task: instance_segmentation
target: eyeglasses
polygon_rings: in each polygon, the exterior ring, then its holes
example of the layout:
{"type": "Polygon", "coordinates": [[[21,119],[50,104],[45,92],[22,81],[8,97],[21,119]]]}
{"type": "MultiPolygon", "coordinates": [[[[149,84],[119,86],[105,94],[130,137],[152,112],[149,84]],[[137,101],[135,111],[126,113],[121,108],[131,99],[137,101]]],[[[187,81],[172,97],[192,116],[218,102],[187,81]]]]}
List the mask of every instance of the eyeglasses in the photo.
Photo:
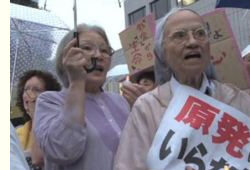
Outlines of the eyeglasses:
{"type": "Polygon", "coordinates": [[[37,96],[45,90],[43,90],[37,87],[25,87],[24,89],[24,93],[30,97],[31,98],[33,98],[37,96]]]}
{"type": "Polygon", "coordinates": [[[189,35],[188,32],[191,31],[194,38],[199,41],[204,41],[208,39],[208,33],[206,29],[201,27],[200,28],[192,29],[194,30],[184,29],[180,30],[175,32],[168,36],[171,40],[177,44],[180,43],[182,43],[188,40],[189,39],[189,35]]]}
{"type": "Polygon", "coordinates": [[[97,52],[98,49],[99,51],[105,59],[106,58],[111,58],[111,56],[112,56],[114,52],[112,48],[108,46],[104,45],[98,46],[92,43],[87,42],[85,43],[81,43],[79,48],[80,48],[87,54],[85,55],[94,56],[97,52]]]}
{"type": "Polygon", "coordinates": [[[24,90],[24,92],[30,91],[29,90],[33,92],[40,93],[44,91],[44,90],[41,89],[37,87],[25,87],[24,90]]]}

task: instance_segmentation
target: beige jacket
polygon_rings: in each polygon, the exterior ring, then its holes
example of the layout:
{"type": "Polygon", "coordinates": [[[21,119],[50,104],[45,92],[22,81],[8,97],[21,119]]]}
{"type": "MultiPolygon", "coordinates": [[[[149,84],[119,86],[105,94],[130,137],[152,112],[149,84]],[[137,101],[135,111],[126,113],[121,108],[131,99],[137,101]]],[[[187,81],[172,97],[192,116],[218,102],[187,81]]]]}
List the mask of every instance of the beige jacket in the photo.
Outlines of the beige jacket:
{"type": "MultiPolygon", "coordinates": [[[[146,158],[155,134],[165,111],[172,97],[172,93],[170,87],[170,83],[168,82],[152,91],[145,94],[138,98],[134,106],[123,131],[117,153],[115,159],[114,166],[114,170],[147,170],[146,163],[146,158]]],[[[236,108],[250,117],[250,96],[245,92],[241,91],[235,87],[234,87],[214,81],[215,86],[216,88],[215,93],[211,96],[216,99],[231,106],[236,108]]]]}

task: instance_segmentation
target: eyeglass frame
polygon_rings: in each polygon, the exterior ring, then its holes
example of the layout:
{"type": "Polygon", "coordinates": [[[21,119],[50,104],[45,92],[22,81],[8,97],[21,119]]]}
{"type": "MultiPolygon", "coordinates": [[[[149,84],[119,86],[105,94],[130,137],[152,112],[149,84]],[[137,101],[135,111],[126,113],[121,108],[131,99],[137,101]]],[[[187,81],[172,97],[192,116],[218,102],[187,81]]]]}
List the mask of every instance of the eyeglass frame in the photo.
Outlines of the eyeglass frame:
{"type": "Polygon", "coordinates": [[[191,29],[183,28],[175,31],[171,34],[167,36],[169,38],[174,42],[177,44],[186,42],[190,37],[189,36],[188,32],[190,32],[191,30],[193,38],[197,40],[202,42],[206,40],[208,40],[209,36],[208,35],[208,31],[204,26],[203,28],[202,26],[197,28],[191,29]],[[205,34],[204,38],[200,39],[202,38],[197,38],[197,37],[194,33],[200,30],[203,30],[205,34]],[[179,32],[185,33],[185,36],[181,39],[183,40],[179,39],[179,40],[175,38],[174,39],[174,34],[181,33],[179,32]]]}
{"type": "Polygon", "coordinates": [[[26,94],[28,97],[33,98],[35,97],[32,97],[30,92],[31,92],[36,95],[34,96],[36,97],[40,94],[46,90],[41,89],[37,87],[25,87],[23,90],[23,94],[26,94]]]}
{"type": "Polygon", "coordinates": [[[107,51],[105,55],[105,52],[102,52],[102,46],[99,46],[93,43],[89,42],[84,42],[86,43],[81,43],[79,44],[79,48],[80,48],[87,53],[88,53],[88,55],[92,56],[96,54],[97,50],[99,50],[99,51],[102,55],[103,56],[105,57],[103,58],[111,58],[114,53],[113,47],[112,49],[110,46],[107,46],[107,51]],[[90,47],[90,46],[93,47],[95,48],[93,50],[92,48],[92,53],[87,50],[91,50],[89,49],[83,49],[86,48],[90,47]],[[88,44],[89,46],[87,46],[88,44]],[[85,44],[85,47],[84,46],[85,44]]]}

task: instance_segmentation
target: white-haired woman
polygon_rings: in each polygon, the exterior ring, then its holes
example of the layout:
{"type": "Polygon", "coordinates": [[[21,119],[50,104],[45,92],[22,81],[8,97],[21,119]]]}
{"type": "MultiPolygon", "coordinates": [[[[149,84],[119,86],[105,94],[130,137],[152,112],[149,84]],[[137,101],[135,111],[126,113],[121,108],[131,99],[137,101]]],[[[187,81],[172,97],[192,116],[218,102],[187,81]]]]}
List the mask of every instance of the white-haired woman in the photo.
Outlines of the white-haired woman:
{"type": "Polygon", "coordinates": [[[84,170],[98,170],[96,169],[108,170],[112,170],[113,157],[116,151],[120,136],[120,133],[123,128],[129,112],[129,106],[125,99],[117,94],[110,93],[102,91],[102,86],[105,81],[107,72],[111,63],[111,57],[113,52],[106,35],[105,31],[101,27],[82,24],[78,26],[79,42],[79,47],[76,47],[77,41],[73,36],[73,30],[68,33],[63,39],[60,44],[57,51],[57,63],[56,67],[57,73],[64,86],[63,90],[59,92],[47,92],[40,95],[37,102],[35,122],[35,133],[45,157],[45,169],[50,170],[84,170]],[[96,66],[93,71],[87,73],[86,68],[90,66],[91,58],[96,59],[96,66]]]}
{"type": "MultiPolygon", "coordinates": [[[[161,85],[157,87],[152,91],[145,94],[138,98],[133,107],[130,115],[123,131],[117,153],[115,159],[114,170],[145,170],[150,168],[147,165],[147,155],[151,146],[158,128],[165,112],[166,111],[173,96],[174,90],[181,84],[191,87],[222,102],[232,106],[245,113],[250,115],[250,96],[236,88],[226,85],[214,80],[213,68],[210,61],[210,46],[208,36],[205,28],[205,24],[200,15],[191,10],[185,9],[173,9],[159,22],[156,28],[155,47],[156,56],[155,74],[156,82],[161,85]]],[[[175,161],[173,159],[171,163],[175,161]]]]}

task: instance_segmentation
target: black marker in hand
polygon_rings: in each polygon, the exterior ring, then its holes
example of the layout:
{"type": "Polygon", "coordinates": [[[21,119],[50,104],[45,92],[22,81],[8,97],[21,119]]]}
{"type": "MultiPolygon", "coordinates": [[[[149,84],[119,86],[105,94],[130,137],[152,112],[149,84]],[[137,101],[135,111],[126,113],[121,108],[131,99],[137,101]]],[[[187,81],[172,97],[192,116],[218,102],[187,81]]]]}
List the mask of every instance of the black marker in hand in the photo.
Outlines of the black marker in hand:
{"type": "MultiPolygon", "coordinates": [[[[77,31],[77,9],[76,0],[74,0],[74,5],[73,9],[74,13],[74,33],[73,37],[77,39],[76,47],[79,47],[79,35],[77,31]]],[[[89,73],[95,70],[97,65],[96,64],[97,62],[96,61],[97,59],[92,57],[91,60],[91,64],[89,66],[85,67],[84,67],[87,73],[89,73]]]]}

